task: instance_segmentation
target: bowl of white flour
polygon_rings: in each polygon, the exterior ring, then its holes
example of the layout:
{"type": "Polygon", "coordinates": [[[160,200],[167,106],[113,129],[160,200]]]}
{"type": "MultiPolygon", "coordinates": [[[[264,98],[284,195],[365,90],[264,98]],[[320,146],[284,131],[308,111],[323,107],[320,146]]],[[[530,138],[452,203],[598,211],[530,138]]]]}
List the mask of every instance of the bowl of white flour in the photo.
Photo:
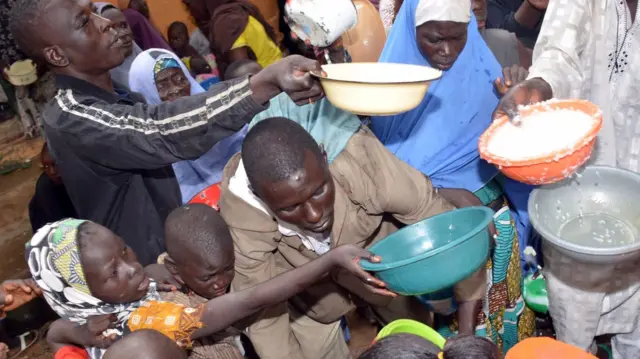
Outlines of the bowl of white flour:
{"type": "Polygon", "coordinates": [[[590,102],[581,100],[553,100],[520,108],[518,120],[512,122],[506,116],[495,120],[479,139],[479,151],[482,158],[495,165],[507,176],[518,181],[535,185],[554,183],[571,175],[588,160],[592,152],[596,137],[602,125],[602,116],[599,108],[590,102]]]}

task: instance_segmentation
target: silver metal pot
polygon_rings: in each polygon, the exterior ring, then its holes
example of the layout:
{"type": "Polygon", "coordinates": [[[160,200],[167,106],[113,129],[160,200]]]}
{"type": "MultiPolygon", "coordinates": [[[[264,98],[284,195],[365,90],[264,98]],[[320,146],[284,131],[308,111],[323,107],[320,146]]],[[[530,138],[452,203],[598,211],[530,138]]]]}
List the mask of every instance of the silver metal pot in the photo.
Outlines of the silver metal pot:
{"type": "Polygon", "coordinates": [[[530,219],[534,227],[543,238],[543,246],[551,246],[568,257],[580,262],[602,264],[614,264],[640,258],[640,175],[634,172],[616,168],[600,166],[589,166],[584,169],[582,173],[554,184],[543,186],[533,191],[529,199],[528,208],[530,219]],[[622,245],[612,246],[593,246],[587,237],[584,242],[575,240],[569,241],[558,236],[563,226],[572,219],[601,214],[609,216],[624,223],[632,239],[622,245]]]}

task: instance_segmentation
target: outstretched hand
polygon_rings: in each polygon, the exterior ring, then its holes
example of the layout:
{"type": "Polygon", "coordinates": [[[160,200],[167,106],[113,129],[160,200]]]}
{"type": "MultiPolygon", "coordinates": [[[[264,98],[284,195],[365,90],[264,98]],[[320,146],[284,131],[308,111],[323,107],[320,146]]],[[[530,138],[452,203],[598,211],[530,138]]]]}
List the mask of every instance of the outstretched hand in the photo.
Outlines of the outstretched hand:
{"type": "Polygon", "coordinates": [[[0,284],[0,311],[8,311],[16,308],[36,297],[41,295],[41,290],[33,279],[28,279],[24,280],[9,280],[5,281],[0,284]]]}
{"type": "Polygon", "coordinates": [[[528,70],[523,67],[519,65],[512,65],[514,66],[503,68],[503,79],[499,78],[494,81],[494,86],[496,90],[500,96],[504,96],[509,90],[509,89],[522,82],[525,81],[528,75],[528,70]]]}
{"type": "Polygon", "coordinates": [[[494,120],[503,116],[511,116],[518,113],[518,106],[528,105],[548,100],[553,97],[551,86],[544,80],[540,78],[532,78],[517,84],[506,92],[506,93],[500,100],[496,109],[493,114],[493,118],[494,120]]]}
{"type": "MultiPolygon", "coordinates": [[[[440,188],[438,192],[442,197],[450,203],[457,208],[473,207],[478,206],[484,206],[481,200],[471,192],[467,190],[463,189],[451,188],[440,188]]],[[[489,222],[489,231],[491,236],[495,239],[498,234],[493,221],[489,222]]]]}
{"type": "Polygon", "coordinates": [[[156,282],[157,290],[161,292],[173,292],[182,289],[182,284],[177,281],[174,277],[167,269],[164,265],[155,263],[147,266],[144,269],[145,273],[152,279],[156,282]]]}
{"type": "Polygon", "coordinates": [[[287,93],[292,100],[298,105],[303,105],[315,102],[323,97],[324,93],[319,81],[316,77],[312,76],[310,72],[321,74],[322,70],[319,61],[309,59],[298,55],[291,55],[269,66],[251,78],[250,83],[254,98],[259,103],[263,104],[267,102],[272,98],[283,92],[287,93]]]}
{"type": "Polygon", "coordinates": [[[333,262],[335,266],[345,270],[358,278],[366,284],[369,290],[373,293],[386,296],[395,297],[398,295],[386,289],[386,284],[373,276],[362,268],[359,263],[362,258],[376,264],[381,261],[380,257],[374,255],[370,252],[354,245],[343,245],[331,250],[329,253],[332,257],[333,262]]]}
{"type": "Polygon", "coordinates": [[[117,318],[115,314],[102,315],[89,317],[87,321],[83,326],[83,333],[82,337],[77,339],[86,347],[95,347],[103,349],[106,349],[112,345],[117,339],[116,335],[112,334],[107,336],[103,335],[106,330],[114,328],[117,318]]]}

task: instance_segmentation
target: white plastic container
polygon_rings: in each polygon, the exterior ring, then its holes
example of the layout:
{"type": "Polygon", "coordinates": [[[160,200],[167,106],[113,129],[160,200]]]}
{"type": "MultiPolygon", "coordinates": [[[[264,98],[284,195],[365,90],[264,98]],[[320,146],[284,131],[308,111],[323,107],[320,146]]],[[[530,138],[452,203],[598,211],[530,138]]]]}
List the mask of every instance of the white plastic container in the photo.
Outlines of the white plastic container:
{"type": "Polygon", "coordinates": [[[355,26],[358,18],[357,9],[351,0],[288,0],[285,6],[285,12],[288,24],[293,32],[302,40],[316,47],[326,47],[333,43],[349,30],[355,26]]]}

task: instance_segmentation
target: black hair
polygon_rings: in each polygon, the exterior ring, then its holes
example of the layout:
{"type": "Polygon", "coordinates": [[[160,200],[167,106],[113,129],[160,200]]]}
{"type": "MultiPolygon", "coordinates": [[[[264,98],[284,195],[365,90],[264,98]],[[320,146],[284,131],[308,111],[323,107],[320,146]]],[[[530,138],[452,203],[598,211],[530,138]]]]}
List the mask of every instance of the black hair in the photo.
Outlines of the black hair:
{"type": "Polygon", "coordinates": [[[43,41],[37,28],[37,24],[39,19],[39,11],[42,5],[49,0],[17,0],[11,8],[9,18],[9,29],[19,49],[28,56],[37,61],[42,61],[43,57],[42,50],[44,46],[43,41]]]}
{"type": "Polygon", "coordinates": [[[197,75],[202,74],[206,74],[211,73],[211,69],[209,64],[205,59],[197,57],[191,59],[191,71],[197,75]]]}
{"type": "Polygon", "coordinates": [[[169,359],[187,359],[187,354],[183,349],[179,348],[177,344],[168,337],[161,333],[154,330],[145,329],[138,330],[128,334],[110,346],[103,356],[106,359],[135,359],[142,358],[169,359]]]}
{"type": "MultiPolygon", "coordinates": [[[[365,351],[358,359],[383,359],[392,358],[415,359],[437,359],[438,355],[441,351],[438,347],[429,341],[421,337],[411,334],[395,334],[382,339],[365,351]]],[[[443,359],[498,359],[498,353],[497,346],[488,339],[471,335],[463,335],[448,339],[442,352],[443,359]]]]}
{"type": "Polygon", "coordinates": [[[224,74],[224,79],[229,80],[245,76],[250,74],[247,69],[248,69],[248,65],[252,65],[261,67],[256,61],[248,59],[241,59],[236,61],[235,61],[228,66],[224,74]]]}
{"type": "Polygon", "coordinates": [[[189,204],[176,209],[169,214],[165,223],[165,237],[167,252],[172,259],[177,262],[183,263],[200,254],[212,255],[228,253],[233,251],[233,242],[227,225],[216,210],[204,204],[189,204]]]}
{"type": "Polygon", "coordinates": [[[188,37],[188,29],[185,23],[184,23],[180,21],[173,21],[169,26],[167,30],[167,35],[171,34],[174,31],[180,29],[184,31],[187,35],[188,37]]]}
{"type": "Polygon", "coordinates": [[[259,122],[247,133],[242,146],[242,160],[250,183],[254,190],[260,195],[261,183],[272,183],[286,180],[296,173],[304,168],[304,157],[308,150],[315,156],[318,161],[324,162],[323,155],[317,143],[305,129],[297,123],[286,118],[278,117],[272,117],[259,122]]]}
{"type": "Polygon", "coordinates": [[[396,334],[384,338],[377,342],[362,354],[358,359],[385,359],[392,358],[415,359],[437,359],[437,356],[440,351],[439,348],[429,341],[421,337],[411,334],[396,334]]]}

